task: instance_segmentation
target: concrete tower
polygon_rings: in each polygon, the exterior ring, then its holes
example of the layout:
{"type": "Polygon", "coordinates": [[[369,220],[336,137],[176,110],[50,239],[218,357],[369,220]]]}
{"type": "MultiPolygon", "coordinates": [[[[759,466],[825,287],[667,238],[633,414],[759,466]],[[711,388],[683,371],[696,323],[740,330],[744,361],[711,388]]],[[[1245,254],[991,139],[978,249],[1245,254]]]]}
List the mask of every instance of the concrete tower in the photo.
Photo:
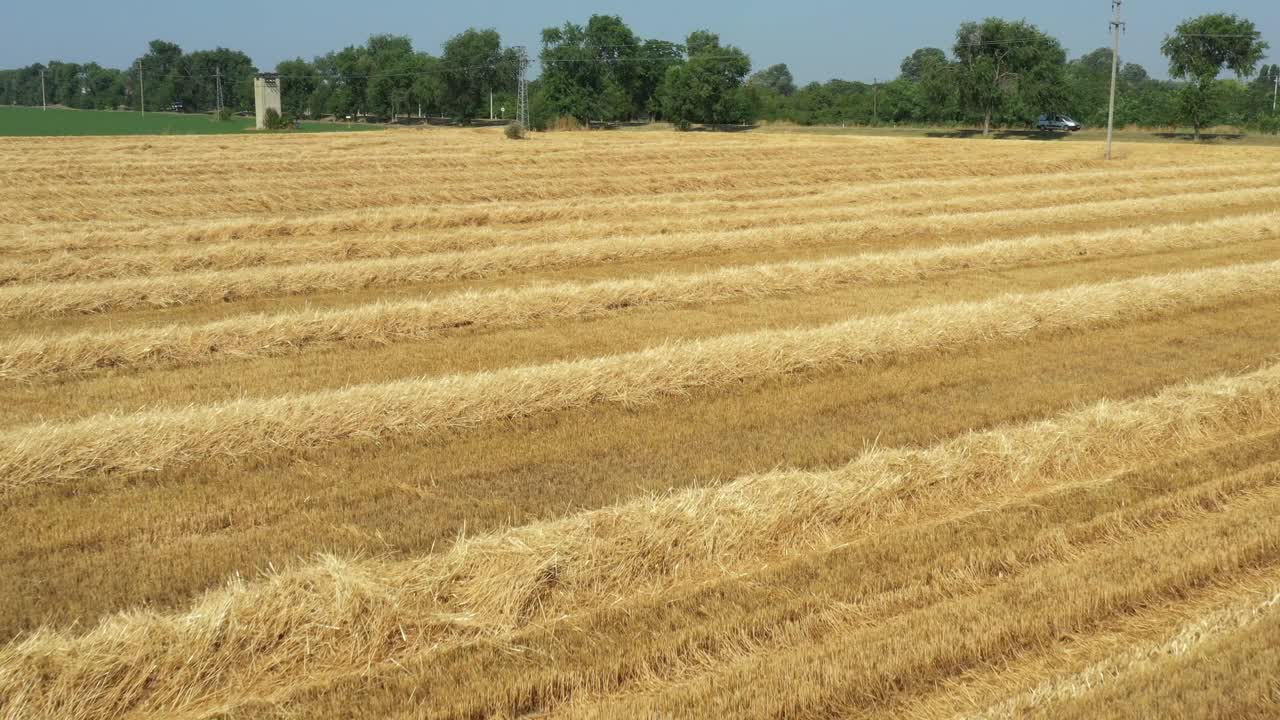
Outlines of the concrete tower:
{"type": "Polygon", "coordinates": [[[266,128],[267,111],[274,108],[278,114],[282,112],[280,79],[276,73],[260,73],[255,78],[254,84],[255,94],[256,128],[261,130],[266,128]]]}

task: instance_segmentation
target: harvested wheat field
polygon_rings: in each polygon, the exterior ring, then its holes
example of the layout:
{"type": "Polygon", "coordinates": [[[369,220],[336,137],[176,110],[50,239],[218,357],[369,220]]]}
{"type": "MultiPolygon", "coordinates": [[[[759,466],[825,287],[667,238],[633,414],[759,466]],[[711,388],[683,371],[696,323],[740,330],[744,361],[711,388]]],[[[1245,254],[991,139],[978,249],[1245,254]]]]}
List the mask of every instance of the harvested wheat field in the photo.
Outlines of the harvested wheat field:
{"type": "Polygon", "coordinates": [[[933,718],[1280,717],[1280,150],[1166,144],[1123,146],[1108,165],[1095,145],[703,133],[552,133],[513,143],[494,130],[436,130],[312,136],[0,139],[0,716],[7,718],[590,718],[651,717],[933,718]]]}

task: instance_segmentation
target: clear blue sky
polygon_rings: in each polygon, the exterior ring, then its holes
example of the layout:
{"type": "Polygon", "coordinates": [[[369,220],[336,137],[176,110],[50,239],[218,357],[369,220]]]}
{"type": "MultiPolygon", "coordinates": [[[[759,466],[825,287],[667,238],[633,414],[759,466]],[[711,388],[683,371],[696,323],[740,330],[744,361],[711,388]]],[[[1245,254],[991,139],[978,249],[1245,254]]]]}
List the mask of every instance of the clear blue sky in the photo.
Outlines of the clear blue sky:
{"type": "MultiPolygon", "coordinates": [[[[950,49],[957,24],[987,16],[1027,19],[1060,39],[1074,57],[1109,43],[1110,0],[1071,0],[1067,2],[918,0],[876,3],[832,0],[645,0],[628,3],[605,0],[434,2],[430,0],[310,0],[304,3],[275,0],[63,0],[59,2],[12,2],[0,21],[0,67],[14,67],[56,59],[123,67],[144,52],[146,42],[157,37],[173,41],[190,51],[221,45],[245,51],[260,68],[273,68],[279,60],[299,56],[307,58],[362,41],[373,33],[408,34],[418,49],[438,53],[445,38],[470,26],[497,28],[506,44],[527,44],[535,55],[541,28],[571,20],[582,23],[593,13],[621,15],[638,35],[679,41],[692,29],[709,28],[750,54],[755,68],[786,61],[799,83],[836,77],[866,81],[896,77],[900,59],[922,45],[950,49]]],[[[1272,45],[1272,58],[1280,57],[1280,0],[1128,0],[1123,4],[1129,29],[1122,41],[1122,58],[1143,64],[1156,77],[1167,77],[1167,66],[1159,51],[1160,40],[1183,18],[1214,11],[1236,12],[1253,20],[1272,45]]]]}

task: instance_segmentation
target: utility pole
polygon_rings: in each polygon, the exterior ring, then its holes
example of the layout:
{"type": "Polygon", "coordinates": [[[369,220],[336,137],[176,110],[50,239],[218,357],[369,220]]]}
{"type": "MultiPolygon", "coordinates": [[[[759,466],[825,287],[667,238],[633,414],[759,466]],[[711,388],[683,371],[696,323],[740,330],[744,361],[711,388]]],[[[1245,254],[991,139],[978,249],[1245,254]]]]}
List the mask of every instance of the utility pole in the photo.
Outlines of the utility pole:
{"type": "Polygon", "coordinates": [[[140,108],[142,116],[145,117],[145,84],[143,72],[143,65],[141,59],[138,62],[140,101],[140,108]]]}
{"type": "Polygon", "coordinates": [[[217,108],[219,112],[222,110],[223,104],[222,96],[221,75],[220,65],[216,69],[217,95],[217,108]]]}
{"type": "Polygon", "coordinates": [[[1275,85],[1275,89],[1273,91],[1273,115],[1276,114],[1277,108],[1277,100],[1280,95],[1280,64],[1273,65],[1273,76],[1275,85]]]}
{"type": "Polygon", "coordinates": [[[1119,54],[1119,44],[1120,32],[1124,25],[1121,19],[1121,8],[1122,0],[1112,0],[1113,8],[1113,18],[1110,24],[1113,36],[1113,55],[1111,79],[1106,147],[1106,160],[1112,160],[1112,146],[1115,110],[1116,87],[1117,83],[1119,54]]]}
{"type": "Polygon", "coordinates": [[[494,120],[494,95],[491,89],[489,93],[490,117],[490,121],[494,120]]]}
{"type": "Polygon", "coordinates": [[[45,88],[45,70],[41,68],[41,78],[42,100],[42,110],[47,111],[47,98],[45,88]]]}

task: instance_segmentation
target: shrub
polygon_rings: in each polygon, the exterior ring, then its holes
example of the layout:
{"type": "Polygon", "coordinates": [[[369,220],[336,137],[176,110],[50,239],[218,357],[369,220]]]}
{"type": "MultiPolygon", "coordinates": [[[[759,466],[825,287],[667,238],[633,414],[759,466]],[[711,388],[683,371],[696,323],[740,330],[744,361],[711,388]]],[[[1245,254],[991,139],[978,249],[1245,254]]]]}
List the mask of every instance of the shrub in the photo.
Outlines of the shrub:
{"type": "Polygon", "coordinates": [[[527,136],[527,132],[524,126],[519,122],[513,122],[506,125],[504,132],[506,138],[513,140],[525,139],[527,136]]]}
{"type": "Polygon", "coordinates": [[[234,116],[234,112],[230,108],[224,107],[216,112],[216,119],[221,122],[230,122],[234,116]]]}
{"type": "Polygon", "coordinates": [[[266,113],[265,123],[266,129],[273,130],[285,130],[295,128],[296,120],[292,113],[285,112],[283,115],[273,108],[269,108],[266,113]]]}

